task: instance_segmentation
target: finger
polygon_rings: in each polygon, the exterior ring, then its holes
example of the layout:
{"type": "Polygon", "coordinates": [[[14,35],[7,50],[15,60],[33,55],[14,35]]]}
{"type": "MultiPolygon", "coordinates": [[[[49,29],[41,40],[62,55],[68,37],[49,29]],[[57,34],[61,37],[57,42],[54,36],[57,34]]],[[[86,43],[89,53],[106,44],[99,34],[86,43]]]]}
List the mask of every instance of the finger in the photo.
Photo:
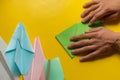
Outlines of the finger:
{"type": "Polygon", "coordinates": [[[94,28],[88,31],[86,31],[86,33],[97,32],[103,29],[103,27],[97,27],[99,28],[94,28]]]}
{"type": "Polygon", "coordinates": [[[112,14],[106,17],[101,20],[103,23],[106,22],[112,21],[117,19],[118,15],[118,13],[113,13],[115,14],[112,14]]]}
{"type": "Polygon", "coordinates": [[[81,63],[82,62],[90,60],[95,57],[100,53],[102,52],[100,50],[96,50],[98,51],[95,51],[87,55],[80,58],[81,63]]]}
{"type": "Polygon", "coordinates": [[[93,18],[95,14],[99,12],[101,9],[99,7],[98,9],[92,12],[88,15],[82,19],[83,24],[84,23],[88,21],[92,18],[93,18]]]}
{"type": "Polygon", "coordinates": [[[106,48],[108,48],[108,46],[105,46],[101,48],[96,50],[96,51],[93,52],[88,54],[88,55],[81,57],[80,60],[81,62],[88,61],[95,58],[96,57],[101,55],[101,53],[105,52],[106,48]]]}
{"type": "MultiPolygon", "coordinates": [[[[106,10],[103,10],[94,15],[93,18],[90,21],[88,25],[91,26],[96,21],[107,15],[108,15],[108,13],[106,13],[106,10]]],[[[110,13],[109,14],[110,14],[110,13]]]]}
{"type": "Polygon", "coordinates": [[[89,14],[91,12],[95,10],[99,7],[98,5],[94,5],[84,11],[81,16],[83,18],[89,14]]]}
{"type": "Polygon", "coordinates": [[[82,34],[78,36],[74,36],[70,38],[72,39],[69,40],[73,41],[77,41],[82,39],[86,39],[95,38],[97,36],[96,33],[85,33],[87,34],[82,34]]]}
{"type": "Polygon", "coordinates": [[[74,53],[75,55],[78,54],[83,54],[90,51],[96,50],[98,46],[94,45],[90,45],[92,46],[87,46],[73,50],[71,51],[73,55],[74,53]]]}
{"type": "Polygon", "coordinates": [[[93,1],[86,3],[82,6],[85,8],[87,8],[91,6],[92,5],[97,4],[97,2],[96,1],[93,1]]]}
{"type": "Polygon", "coordinates": [[[85,46],[87,46],[93,44],[98,40],[95,39],[88,39],[90,40],[85,40],[79,41],[69,45],[68,48],[71,49],[79,48],[85,46]]]}

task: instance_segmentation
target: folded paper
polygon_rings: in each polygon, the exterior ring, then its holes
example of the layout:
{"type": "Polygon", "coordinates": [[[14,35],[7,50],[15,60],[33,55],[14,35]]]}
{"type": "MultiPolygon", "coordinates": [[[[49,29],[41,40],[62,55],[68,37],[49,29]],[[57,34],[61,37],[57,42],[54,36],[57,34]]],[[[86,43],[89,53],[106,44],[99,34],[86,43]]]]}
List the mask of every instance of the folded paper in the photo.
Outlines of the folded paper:
{"type": "Polygon", "coordinates": [[[46,76],[46,80],[64,80],[64,75],[61,64],[59,58],[55,58],[51,60],[45,60],[45,64],[44,65],[46,76]]]}
{"type": "Polygon", "coordinates": [[[21,75],[19,74],[25,75],[27,74],[31,66],[33,57],[34,57],[34,52],[29,40],[28,36],[26,32],[23,24],[21,23],[19,23],[12,37],[6,50],[5,54],[7,61],[8,64],[10,69],[14,76],[15,75],[21,75]]]}
{"type": "Polygon", "coordinates": [[[32,64],[31,69],[28,74],[27,76],[24,76],[24,80],[46,80],[45,77],[44,68],[44,64],[45,58],[44,60],[44,55],[41,44],[39,38],[35,38],[34,42],[33,47],[35,54],[34,52],[34,56],[32,64]]]}
{"type": "Polygon", "coordinates": [[[6,61],[5,56],[4,54],[7,47],[7,46],[3,39],[0,37],[0,80],[19,80],[19,78],[12,75],[6,61]]]}
{"type": "Polygon", "coordinates": [[[72,59],[74,56],[68,48],[67,46],[71,43],[70,39],[72,36],[81,35],[79,34],[84,34],[85,32],[86,31],[91,29],[92,28],[96,27],[103,26],[103,23],[102,25],[99,21],[97,22],[90,27],[89,27],[87,23],[86,24],[80,23],[82,22],[75,24],[69,28],[57,35],[56,38],[58,41],[63,47],[70,56],[72,59]]]}

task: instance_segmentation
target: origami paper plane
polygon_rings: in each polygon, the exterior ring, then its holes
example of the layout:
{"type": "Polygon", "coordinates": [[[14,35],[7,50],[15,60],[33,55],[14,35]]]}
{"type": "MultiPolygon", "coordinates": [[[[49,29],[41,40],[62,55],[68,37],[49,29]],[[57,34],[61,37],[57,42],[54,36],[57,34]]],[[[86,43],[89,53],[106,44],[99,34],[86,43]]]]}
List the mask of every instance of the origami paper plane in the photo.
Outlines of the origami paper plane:
{"type": "Polygon", "coordinates": [[[7,46],[3,39],[0,37],[0,80],[19,80],[19,78],[18,77],[14,77],[11,73],[6,61],[5,56],[4,54],[7,47],[7,46]]]}
{"type": "Polygon", "coordinates": [[[14,33],[8,46],[6,50],[5,57],[6,55],[7,62],[11,71],[13,74],[14,75],[21,75],[19,74],[25,75],[27,74],[31,66],[34,55],[34,52],[29,40],[28,36],[26,32],[23,24],[21,23],[19,23],[14,33]]]}
{"type": "Polygon", "coordinates": [[[32,64],[31,69],[27,76],[24,76],[24,80],[46,80],[45,77],[44,68],[44,64],[45,58],[44,60],[44,55],[41,44],[39,38],[35,38],[33,46],[33,48],[35,52],[32,64]]]}
{"type": "Polygon", "coordinates": [[[46,76],[46,80],[64,80],[64,75],[61,64],[59,58],[55,58],[51,60],[45,60],[45,64],[44,65],[46,76]]]}
{"type": "Polygon", "coordinates": [[[98,21],[99,22],[97,22],[90,27],[89,27],[87,23],[86,24],[80,23],[82,22],[75,24],[69,28],[57,35],[56,38],[58,41],[66,51],[72,59],[74,56],[68,48],[67,46],[69,46],[67,45],[71,43],[70,39],[72,36],[81,35],[79,34],[84,34],[85,32],[86,31],[91,29],[92,28],[98,27],[101,26],[105,26],[102,24],[98,21]]]}

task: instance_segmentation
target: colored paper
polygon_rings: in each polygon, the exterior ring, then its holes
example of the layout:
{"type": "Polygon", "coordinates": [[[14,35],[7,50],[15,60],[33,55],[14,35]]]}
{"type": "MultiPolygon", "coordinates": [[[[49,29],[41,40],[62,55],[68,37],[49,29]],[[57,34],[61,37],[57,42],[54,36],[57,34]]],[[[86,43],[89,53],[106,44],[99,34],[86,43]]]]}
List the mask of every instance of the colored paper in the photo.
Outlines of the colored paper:
{"type": "Polygon", "coordinates": [[[65,79],[64,76],[64,72],[63,72],[61,64],[59,58],[55,58],[51,60],[45,60],[45,64],[44,65],[46,76],[46,80],[64,80],[65,79]]]}
{"type": "Polygon", "coordinates": [[[6,50],[5,57],[6,55],[7,62],[11,71],[13,74],[14,75],[19,75],[21,74],[26,75],[28,72],[31,66],[33,57],[34,57],[34,52],[29,40],[28,36],[26,32],[23,24],[21,23],[19,23],[12,37],[6,50]]]}
{"type": "Polygon", "coordinates": [[[84,34],[85,32],[86,31],[91,29],[92,28],[100,26],[102,26],[104,25],[99,22],[97,22],[90,27],[89,28],[88,24],[84,24],[80,22],[80,23],[75,24],[69,28],[57,35],[56,38],[58,41],[66,51],[72,59],[74,56],[68,48],[68,46],[71,42],[70,39],[72,36],[81,35],[79,34],[84,34]]]}
{"type": "Polygon", "coordinates": [[[4,54],[7,47],[7,46],[3,39],[0,37],[0,80],[19,80],[19,78],[12,75],[6,61],[5,56],[4,54]]]}
{"type": "Polygon", "coordinates": [[[23,75],[20,75],[19,78],[19,80],[24,80],[23,75]]]}
{"type": "Polygon", "coordinates": [[[33,48],[35,52],[32,64],[31,69],[27,76],[24,76],[24,80],[46,80],[45,77],[44,68],[44,64],[45,58],[44,60],[44,55],[41,44],[39,38],[35,38],[33,46],[33,48]]]}
{"type": "Polygon", "coordinates": [[[8,72],[5,67],[6,67],[5,61],[3,59],[1,55],[2,53],[0,51],[0,80],[13,80],[9,73],[8,72]]]}

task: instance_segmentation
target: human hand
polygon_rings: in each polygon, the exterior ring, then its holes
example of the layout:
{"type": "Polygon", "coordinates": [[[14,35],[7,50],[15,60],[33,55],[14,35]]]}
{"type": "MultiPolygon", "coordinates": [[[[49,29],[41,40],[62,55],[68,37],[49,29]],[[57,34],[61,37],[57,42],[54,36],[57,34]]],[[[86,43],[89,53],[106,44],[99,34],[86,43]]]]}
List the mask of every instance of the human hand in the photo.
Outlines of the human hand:
{"type": "Polygon", "coordinates": [[[81,17],[83,18],[82,21],[84,23],[89,21],[89,25],[92,25],[95,21],[100,20],[103,22],[107,22],[115,20],[118,20],[120,17],[120,0],[94,0],[92,1],[87,3],[82,7],[87,8],[82,14],[81,17]]]}
{"type": "Polygon", "coordinates": [[[71,39],[71,41],[75,41],[75,42],[69,45],[68,48],[71,49],[72,54],[78,55],[80,54],[84,55],[80,58],[80,61],[87,61],[93,59],[97,57],[106,56],[110,55],[117,51],[118,51],[117,45],[119,45],[116,42],[120,36],[120,34],[112,31],[108,29],[101,27],[97,28],[95,28],[88,31],[85,32],[87,33],[77,36],[73,36],[71,39]],[[86,40],[81,40],[81,39],[85,39],[86,40]]]}

